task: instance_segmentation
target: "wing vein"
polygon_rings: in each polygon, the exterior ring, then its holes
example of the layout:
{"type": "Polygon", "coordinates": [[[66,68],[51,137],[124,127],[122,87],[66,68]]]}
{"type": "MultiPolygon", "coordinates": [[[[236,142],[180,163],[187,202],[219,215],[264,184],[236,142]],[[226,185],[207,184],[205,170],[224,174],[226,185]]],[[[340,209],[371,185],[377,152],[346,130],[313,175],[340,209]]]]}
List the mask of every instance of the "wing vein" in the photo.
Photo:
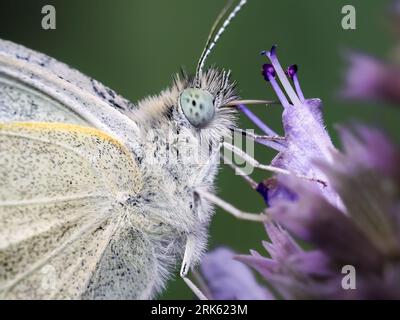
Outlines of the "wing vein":
{"type": "Polygon", "coordinates": [[[83,227],[74,234],[61,245],[57,248],[48,254],[42,259],[33,264],[29,269],[22,273],[12,280],[5,284],[0,287],[0,291],[4,291],[3,294],[4,295],[11,289],[24,279],[28,277],[34,272],[43,266],[49,261],[56,256],[61,253],[69,246],[93,229],[99,226],[107,220],[111,216],[107,215],[106,216],[93,223],[91,223],[83,227]]]}
{"type": "Polygon", "coordinates": [[[48,204],[58,202],[64,202],[78,200],[82,200],[92,198],[108,198],[106,195],[102,194],[73,194],[75,195],[67,196],[53,197],[37,199],[22,200],[6,201],[0,202],[0,207],[24,206],[34,205],[41,204],[48,204]]]}

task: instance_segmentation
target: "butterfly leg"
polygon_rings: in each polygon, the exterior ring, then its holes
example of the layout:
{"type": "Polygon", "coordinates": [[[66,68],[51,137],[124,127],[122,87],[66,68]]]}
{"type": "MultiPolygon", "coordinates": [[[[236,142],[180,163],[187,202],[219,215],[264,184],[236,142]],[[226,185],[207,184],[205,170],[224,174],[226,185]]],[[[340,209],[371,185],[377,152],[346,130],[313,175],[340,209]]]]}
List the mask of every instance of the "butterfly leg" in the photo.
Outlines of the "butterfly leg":
{"type": "Polygon", "coordinates": [[[258,135],[253,133],[253,132],[246,130],[239,129],[235,129],[233,132],[238,133],[255,142],[266,146],[280,152],[284,151],[286,148],[286,138],[278,135],[276,134],[258,135]]]}
{"type": "Polygon", "coordinates": [[[241,177],[251,188],[255,190],[257,188],[258,184],[258,183],[251,178],[246,172],[236,165],[230,161],[227,157],[223,156],[221,156],[223,163],[227,164],[233,171],[234,169],[235,174],[241,177]]]}
{"type": "Polygon", "coordinates": [[[213,203],[226,211],[235,217],[242,220],[261,222],[266,222],[270,219],[268,215],[264,212],[260,213],[261,214],[255,213],[251,213],[242,211],[224,200],[218,197],[211,193],[205,191],[197,190],[197,194],[202,198],[207,200],[213,203]]]}
{"type": "Polygon", "coordinates": [[[241,158],[246,161],[252,166],[259,169],[272,172],[277,174],[292,175],[297,177],[301,179],[307,180],[313,182],[321,183],[324,187],[328,184],[323,180],[299,174],[294,173],[288,170],[273,166],[261,164],[255,159],[239,148],[231,144],[226,142],[222,142],[222,146],[229,150],[233,153],[237,155],[241,158]]]}
{"type": "Polygon", "coordinates": [[[201,291],[187,276],[189,271],[192,264],[193,256],[195,248],[195,240],[193,236],[189,235],[187,239],[184,256],[180,272],[180,275],[185,282],[195,295],[201,300],[208,300],[208,299],[201,291]]]}

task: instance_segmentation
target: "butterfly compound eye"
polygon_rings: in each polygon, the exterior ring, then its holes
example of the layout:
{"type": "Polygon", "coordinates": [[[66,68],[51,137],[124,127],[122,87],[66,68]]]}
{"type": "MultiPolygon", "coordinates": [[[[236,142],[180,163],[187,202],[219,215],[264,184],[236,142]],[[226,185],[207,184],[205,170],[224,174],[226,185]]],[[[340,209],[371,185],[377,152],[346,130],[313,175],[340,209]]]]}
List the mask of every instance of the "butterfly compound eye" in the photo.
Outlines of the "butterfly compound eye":
{"type": "Polygon", "coordinates": [[[180,100],[180,104],[184,114],[190,123],[195,127],[200,128],[206,126],[213,118],[215,113],[215,109],[213,101],[213,96],[208,92],[204,90],[195,88],[187,88],[181,93],[180,100]]]}

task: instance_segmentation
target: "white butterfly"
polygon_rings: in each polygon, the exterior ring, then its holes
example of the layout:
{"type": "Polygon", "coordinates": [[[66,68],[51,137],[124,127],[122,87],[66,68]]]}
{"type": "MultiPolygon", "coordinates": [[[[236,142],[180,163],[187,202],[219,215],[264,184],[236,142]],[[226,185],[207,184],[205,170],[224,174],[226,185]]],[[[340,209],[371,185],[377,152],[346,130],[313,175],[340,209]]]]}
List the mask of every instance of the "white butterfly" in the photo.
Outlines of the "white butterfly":
{"type": "Polygon", "coordinates": [[[229,81],[229,73],[212,68],[203,72],[204,61],[225,28],[246,1],[241,0],[217,32],[214,26],[199,63],[195,77],[177,76],[172,86],[156,96],[147,98],[136,104],[132,104],[98,82],[45,55],[7,41],[0,41],[0,295],[4,298],[106,299],[110,298],[149,299],[163,288],[172,268],[178,259],[183,258],[181,274],[184,278],[189,269],[199,261],[206,243],[207,228],[212,212],[211,203],[197,198],[195,190],[212,192],[214,178],[217,171],[220,141],[234,125],[231,105],[237,101],[233,83],[229,81]],[[194,159],[194,151],[199,151],[199,159],[194,159]]]}

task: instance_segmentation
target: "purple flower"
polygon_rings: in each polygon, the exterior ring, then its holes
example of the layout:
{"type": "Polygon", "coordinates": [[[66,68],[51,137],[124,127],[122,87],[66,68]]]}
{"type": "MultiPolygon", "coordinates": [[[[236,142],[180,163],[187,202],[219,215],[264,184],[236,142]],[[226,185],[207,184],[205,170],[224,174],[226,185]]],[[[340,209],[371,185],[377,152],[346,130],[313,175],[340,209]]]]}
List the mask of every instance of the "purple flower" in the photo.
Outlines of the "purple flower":
{"type": "Polygon", "coordinates": [[[348,62],[348,66],[345,75],[345,80],[342,88],[340,91],[340,96],[346,99],[365,101],[381,101],[396,104],[400,104],[400,73],[399,56],[400,48],[399,44],[400,36],[400,0],[392,0],[388,8],[393,32],[395,36],[397,43],[393,49],[391,55],[394,61],[385,61],[368,55],[363,53],[346,52],[345,57],[348,62]]]}
{"type": "MultiPolygon", "coordinates": [[[[269,241],[262,244],[270,256],[266,257],[251,249],[250,255],[241,255],[236,258],[259,272],[277,296],[287,299],[310,298],[339,299],[400,298],[400,166],[400,152],[380,131],[357,125],[351,129],[339,128],[342,145],[342,152],[334,147],[322,121],[320,99],[305,99],[298,79],[298,67],[293,65],[284,72],[277,58],[274,46],[270,52],[263,52],[272,63],[263,65],[262,74],[275,91],[283,107],[283,125],[286,139],[270,145],[279,152],[270,164],[290,171],[293,175],[282,175],[262,181],[256,188],[267,204],[266,212],[273,220],[265,225],[269,241]],[[346,265],[354,268],[356,275],[356,287],[348,291],[343,284],[344,275],[342,271],[346,265]],[[300,240],[310,248],[305,250],[300,244],[300,240]],[[300,179],[299,175],[316,179],[300,179]],[[317,183],[324,180],[325,184],[317,183]]],[[[218,278],[225,283],[241,283],[241,273],[248,275],[248,271],[233,271],[226,262],[218,276],[210,276],[210,267],[203,264],[202,271],[208,281],[218,283],[218,278]]],[[[267,134],[273,135],[273,131],[245,107],[238,108],[267,134]]],[[[219,261],[224,260],[216,250],[208,259],[219,261]]],[[[254,282],[249,282],[246,292],[252,289],[259,290],[259,285],[254,282]]],[[[229,287],[225,285],[224,297],[229,297],[229,287]]]]}
{"type": "Polygon", "coordinates": [[[206,280],[208,291],[212,299],[219,300],[261,300],[270,299],[274,296],[266,289],[258,284],[250,269],[242,263],[234,260],[234,252],[226,248],[218,248],[207,255],[202,262],[201,268],[202,274],[206,280]]]}
{"type": "Polygon", "coordinates": [[[400,298],[400,282],[394,283],[394,279],[399,280],[400,263],[400,169],[398,165],[400,158],[400,152],[378,131],[358,126],[353,133],[345,129],[339,129],[345,150],[334,154],[334,161],[330,163],[318,160],[314,163],[327,177],[328,182],[338,194],[343,202],[345,208],[341,210],[327,201],[318,188],[308,182],[291,177],[279,177],[278,181],[286,187],[296,193],[298,197],[295,201],[279,200],[269,211],[275,222],[282,227],[267,225],[267,233],[272,241],[265,246],[272,258],[265,258],[254,252],[249,256],[242,256],[239,260],[247,263],[261,273],[284,298],[400,298]],[[343,290],[341,283],[343,276],[340,269],[348,264],[355,268],[357,277],[357,290],[343,290]],[[301,239],[312,245],[314,249],[305,252],[293,246],[293,239],[283,230],[287,230],[297,239],[301,239]],[[285,241],[276,241],[277,235],[285,241]]]}
{"type": "Polygon", "coordinates": [[[366,101],[383,101],[397,104],[400,103],[400,66],[390,64],[367,55],[359,53],[348,53],[346,57],[349,63],[348,71],[346,71],[345,82],[344,86],[340,93],[343,98],[366,101]]]}
{"type": "Polygon", "coordinates": [[[315,298],[320,297],[323,292],[330,290],[330,286],[324,287],[323,283],[329,280],[332,275],[332,272],[329,267],[330,262],[327,256],[323,252],[316,250],[306,252],[296,242],[289,233],[276,223],[271,223],[266,225],[266,230],[271,242],[263,242],[263,246],[268,252],[270,256],[269,258],[261,256],[258,252],[251,250],[251,256],[244,255],[238,256],[238,260],[248,264],[259,272],[276,291],[279,296],[285,299],[308,298],[315,298]],[[320,280],[315,283],[314,279],[320,280]]]}
{"type": "MultiPolygon", "coordinates": [[[[332,162],[332,154],[335,150],[329,135],[325,128],[322,117],[322,103],[320,99],[306,99],[302,91],[298,78],[298,67],[295,65],[290,66],[285,73],[283,70],[276,55],[276,48],[275,46],[268,52],[262,52],[269,59],[271,63],[263,66],[263,75],[270,83],[277,95],[279,100],[284,108],[282,116],[283,126],[285,134],[285,139],[284,144],[275,158],[272,160],[271,165],[288,170],[294,173],[312,178],[322,181],[326,180],[325,174],[316,166],[311,161],[318,159],[324,160],[328,162],[332,162]],[[290,79],[294,85],[294,89],[291,84],[290,79]]],[[[280,185],[276,185],[276,188],[269,188],[269,205],[273,206],[274,200],[284,195],[288,198],[293,198],[293,194],[280,185]]],[[[335,192],[330,187],[320,184],[320,188],[326,199],[336,206],[341,207],[340,200],[335,192]]]]}

